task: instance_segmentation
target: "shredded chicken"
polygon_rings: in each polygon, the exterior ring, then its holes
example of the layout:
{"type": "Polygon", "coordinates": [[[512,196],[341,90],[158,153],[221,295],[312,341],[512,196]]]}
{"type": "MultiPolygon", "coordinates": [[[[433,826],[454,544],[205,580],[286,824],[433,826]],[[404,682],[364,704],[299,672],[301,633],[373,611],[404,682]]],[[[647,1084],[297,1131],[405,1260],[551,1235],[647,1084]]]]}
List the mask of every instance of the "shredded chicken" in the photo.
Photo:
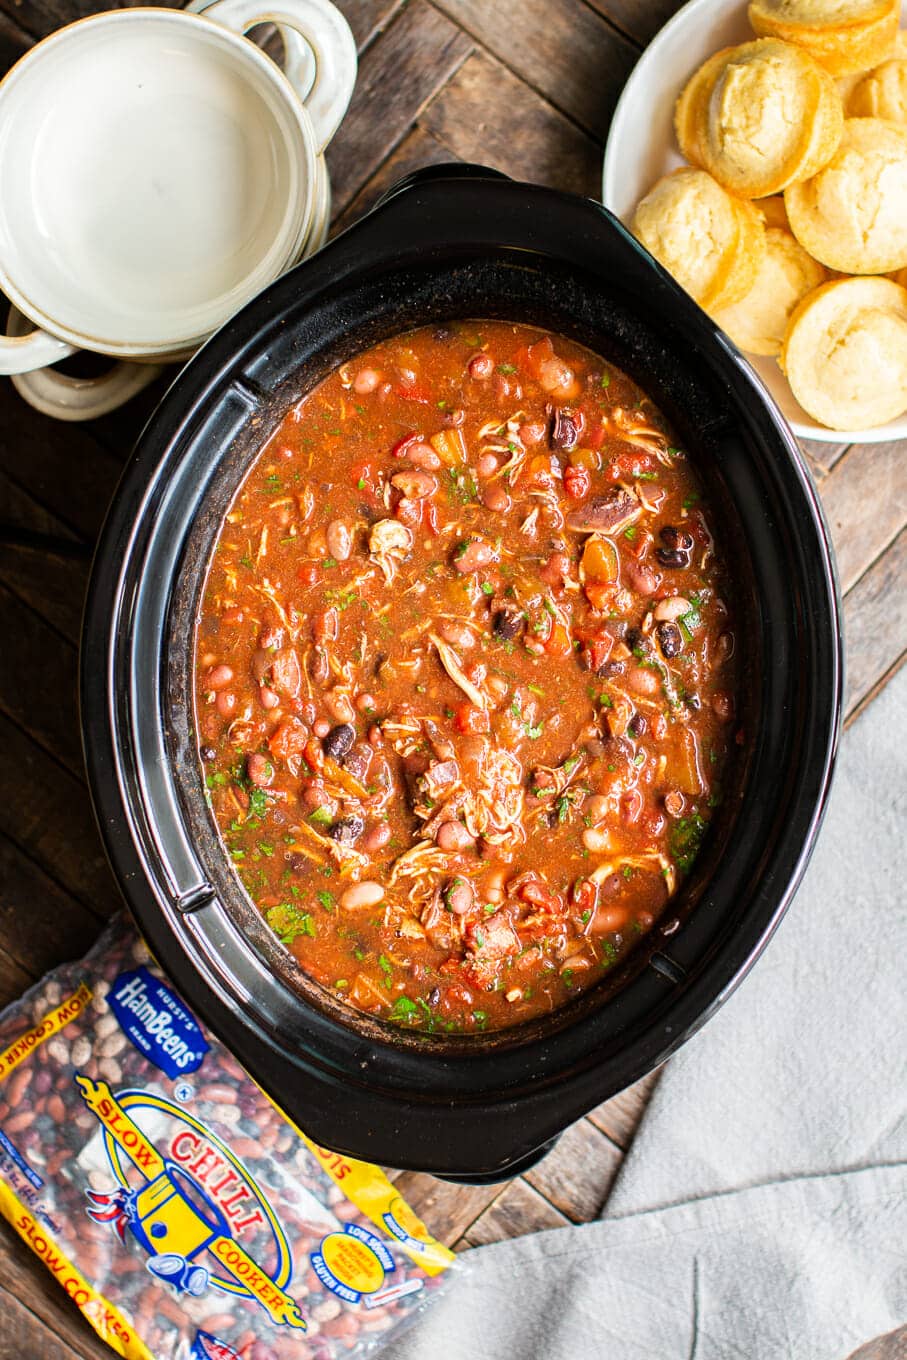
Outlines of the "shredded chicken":
{"type": "Polygon", "coordinates": [[[462,669],[459,658],[453,648],[434,633],[430,632],[427,636],[437,649],[442,664],[448,675],[463,691],[474,705],[484,711],[488,706],[488,699],[466,676],[462,669]]]}

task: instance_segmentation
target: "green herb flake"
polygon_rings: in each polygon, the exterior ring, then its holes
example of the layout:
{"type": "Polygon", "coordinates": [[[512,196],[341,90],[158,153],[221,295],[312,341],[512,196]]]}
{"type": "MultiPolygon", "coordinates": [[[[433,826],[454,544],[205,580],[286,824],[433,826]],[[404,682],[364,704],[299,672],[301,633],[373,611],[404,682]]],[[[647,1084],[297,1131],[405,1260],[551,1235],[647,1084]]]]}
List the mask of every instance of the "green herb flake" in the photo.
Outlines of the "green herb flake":
{"type": "Polygon", "coordinates": [[[670,846],[672,856],[678,868],[683,872],[687,872],[698,855],[708,824],[706,820],[695,811],[690,816],[682,818],[676,823],[671,833],[670,846]]]}
{"type": "Polygon", "coordinates": [[[316,894],[317,899],[322,907],[329,912],[333,912],[335,908],[335,900],[331,893],[326,890],[319,890],[316,894]]]}

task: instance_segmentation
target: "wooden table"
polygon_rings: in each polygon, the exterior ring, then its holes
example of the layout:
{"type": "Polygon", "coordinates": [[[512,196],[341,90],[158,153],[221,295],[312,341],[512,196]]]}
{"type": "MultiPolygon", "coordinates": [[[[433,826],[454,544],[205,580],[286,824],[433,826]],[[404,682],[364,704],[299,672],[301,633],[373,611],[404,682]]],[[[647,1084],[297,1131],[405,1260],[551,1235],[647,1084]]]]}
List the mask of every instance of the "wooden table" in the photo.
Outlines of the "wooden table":
{"type": "MultiPolygon", "coordinates": [[[[77,643],[90,551],[125,456],[162,387],[149,390],[122,411],[88,425],[68,426],[45,419],[23,404],[8,381],[0,380],[0,578],[0,608],[4,631],[0,692],[0,1002],[6,1004],[53,964],[84,953],[119,900],[95,830],[84,780],[76,710],[77,643]],[[53,553],[28,541],[36,533],[59,540],[53,553]]],[[[360,76],[352,107],[329,153],[337,227],[355,219],[394,179],[420,165],[460,158],[485,162],[514,176],[597,196],[603,139],[617,94],[640,49],[677,6],[672,0],[339,0],[360,45],[360,76]]],[[[819,443],[805,449],[833,531],[845,604],[848,721],[869,702],[907,656],[907,460],[903,443],[861,448],[819,443]]],[[[464,1247],[598,1216],[651,1088],[652,1078],[602,1106],[567,1132],[550,1155],[523,1178],[491,1188],[454,1187],[412,1172],[399,1177],[406,1195],[445,1241],[464,1247]]],[[[41,1266],[3,1224],[0,1228],[0,1360],[58,1360],[109,1355],[41,1266]]],[[[34,39],[97,7],[98,0],[0,0],[0,70],[6,69],[34,39]]]]}

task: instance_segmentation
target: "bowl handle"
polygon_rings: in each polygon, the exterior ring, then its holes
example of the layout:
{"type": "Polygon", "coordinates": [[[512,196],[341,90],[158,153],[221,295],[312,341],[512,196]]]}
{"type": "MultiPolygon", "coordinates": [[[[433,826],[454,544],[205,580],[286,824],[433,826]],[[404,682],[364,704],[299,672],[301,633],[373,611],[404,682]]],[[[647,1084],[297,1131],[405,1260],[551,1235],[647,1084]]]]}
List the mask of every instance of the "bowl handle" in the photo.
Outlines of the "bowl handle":
{"type": "Polygon", "coordinates": [[[311,66],[297,55],[289,62],[285,73],[309,115],[314,131],[318,154],[322,153],[336,131],[349,105],[357,74],[357,57],[355,41],[346,20],[329,0],[232,0],[217,0],[200,11],[204,18],[214,20],[243,35],[258,24],[269,23],[296,32],[314,57],[314,80],[311,74],[311,66]]]}
{"type": "Polygon", "coordinates": [[[77,348],[40,329],[24,330],[14,335],[0,335],[0,375],[11,375],[29,372],[57,362],[76,352],[77,348]]]}

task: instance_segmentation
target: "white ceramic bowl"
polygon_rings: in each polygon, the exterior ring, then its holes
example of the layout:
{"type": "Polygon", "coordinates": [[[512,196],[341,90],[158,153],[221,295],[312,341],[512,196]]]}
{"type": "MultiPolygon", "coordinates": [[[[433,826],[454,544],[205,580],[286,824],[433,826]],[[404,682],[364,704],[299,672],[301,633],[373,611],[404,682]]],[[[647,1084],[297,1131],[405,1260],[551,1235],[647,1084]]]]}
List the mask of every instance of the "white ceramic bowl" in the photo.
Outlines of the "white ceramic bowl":
{"type": "MultiPolygon", "coordinates": [[[[625,86],[613,118],[606,147],[603,171],[603,203],[627,225],[639,201],[658,178],[683,164],[673,131],[673,110],[678,95],[694,71],[717,49],[753,39],[754,35],[747,21],[747,0],[690,0],[662,29],[642,55],[625,86]]],[[[798,436],[834,443],[872,443],[907,437],[907,414],[884,425],[866,430],[837,431],[816,423],[799,405],[774,359],[746,355],[798,436]]],[[[907,25],[907,0],[902,0],[902,24],[907,25]]]]}

